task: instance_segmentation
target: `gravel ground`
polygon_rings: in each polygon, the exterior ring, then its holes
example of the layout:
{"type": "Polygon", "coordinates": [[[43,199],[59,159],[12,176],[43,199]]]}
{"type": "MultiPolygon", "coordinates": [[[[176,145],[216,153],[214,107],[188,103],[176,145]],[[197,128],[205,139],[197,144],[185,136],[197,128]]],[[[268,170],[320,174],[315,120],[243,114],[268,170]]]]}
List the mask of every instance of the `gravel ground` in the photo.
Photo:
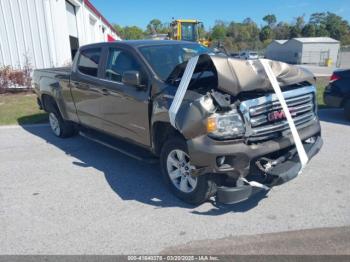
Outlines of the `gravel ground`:
{"type": "MultiPolygon", "coordinates": [[[[195,208],[179,201],[169,193],[162,183],[158,166],[139,162],[81,137],[62,139],[54,137],[46,125],[20,127],[12,126],[0,127],[0,254],[154,254],[195,241],[225,239],[245,235],[252,235],[310,229],[350,226],[350,220],[350,145],[350,125],[343,120],[341,110],[322,110],[320,114],[322,122],[324,145],[321,151],[311,162],[300,176],[286,184],[272,189],[267,195],[261,194],[246,202],[230,206],[218,206],[208,202],[195,208]]],[[[231,249],[231,253],[237,253],[236,249],[231,249]]]]}

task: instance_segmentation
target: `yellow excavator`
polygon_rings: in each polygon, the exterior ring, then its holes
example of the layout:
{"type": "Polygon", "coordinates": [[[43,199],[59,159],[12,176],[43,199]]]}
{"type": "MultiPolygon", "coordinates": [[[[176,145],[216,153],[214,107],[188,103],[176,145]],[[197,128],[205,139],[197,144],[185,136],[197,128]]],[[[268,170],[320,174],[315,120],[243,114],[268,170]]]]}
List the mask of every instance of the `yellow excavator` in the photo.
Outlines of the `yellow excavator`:
{"type": "Polygon", "coordinates": [[[203,24],[203,23],[197,20],[191,19],[176,19],[171,22],[170,27],[170,36],[169,34],[170,39],[175,40],[189,41],[196,42],[208,47],[210,45],[210,41],[208,39],[200,38],[199,32],[199,28],[204,25],[203,24]]]}

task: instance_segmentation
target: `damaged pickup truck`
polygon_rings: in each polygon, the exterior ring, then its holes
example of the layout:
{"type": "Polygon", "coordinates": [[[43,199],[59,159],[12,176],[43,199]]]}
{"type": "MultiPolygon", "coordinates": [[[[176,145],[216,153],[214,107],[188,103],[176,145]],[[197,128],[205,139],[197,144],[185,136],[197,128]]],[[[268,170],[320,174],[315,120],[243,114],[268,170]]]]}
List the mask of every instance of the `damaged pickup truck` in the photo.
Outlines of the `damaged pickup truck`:
{"type": "Polygon", "coordinates": [[[199,204],[213,197],[224,203],[236,203],[247,199],[260,190],[269,190],[272,186],[279,185],[296,177],[305,165],[320,149],[322,145],[320,124],[317,115],[316,95],[312,74],[297,67],[270,60],[240,60],[217,54],[199,44],[175,41],[125,41],[110,43],[100,43],[81,47],[76,55],[71,68],[55,68],[34,71],[33,81],[40,107],[49,113],[50,125],[54,134],[60,137],[72,136],[80,130],[93,130],[112,138],[126,141],[147,150],[160,159],[161,170],[166,183],[177,197],[189,203],[199,204]]]}

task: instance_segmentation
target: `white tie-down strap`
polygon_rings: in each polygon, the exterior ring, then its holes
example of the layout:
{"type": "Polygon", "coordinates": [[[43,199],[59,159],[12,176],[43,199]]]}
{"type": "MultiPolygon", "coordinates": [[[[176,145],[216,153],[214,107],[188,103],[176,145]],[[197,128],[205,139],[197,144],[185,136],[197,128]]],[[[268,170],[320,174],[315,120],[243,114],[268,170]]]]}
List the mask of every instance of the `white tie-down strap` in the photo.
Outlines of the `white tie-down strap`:
{"type": "Polygon", "coordinates": [[[176,115],[180,107],[186,92],[191,79],[196,66],[199,58],[199,56],[196,56],[191,58],[188,62],[180,83],[176,93],[174,97],[174,99],[169,110],[169,116],[171,125],[176,128],[175,123],[175,121],[176,115]]]}
{"type": "Polygon", "coordinates": [[[249,181],[245,178],[243,177],[238,178],[240,179],[244,182],[245,182],[251,186],[254,187],[261,188],[265,190],[269,190],[271,189],[267,186],[258,182],[254,181],[249,181]]]}
{"type": "Polygon", "coordinates": [[[281,105],[292,133],[293,138],[296,145],[296,147],[302,167],[299,173],[301,173],[303,168],[304,168],[308,161],[309,160],[301,141],[300,137],[287,105],[278,82],[267,60],[263,59],[260,59],[261,64],[262,64],[274,90],[281,105]]]}

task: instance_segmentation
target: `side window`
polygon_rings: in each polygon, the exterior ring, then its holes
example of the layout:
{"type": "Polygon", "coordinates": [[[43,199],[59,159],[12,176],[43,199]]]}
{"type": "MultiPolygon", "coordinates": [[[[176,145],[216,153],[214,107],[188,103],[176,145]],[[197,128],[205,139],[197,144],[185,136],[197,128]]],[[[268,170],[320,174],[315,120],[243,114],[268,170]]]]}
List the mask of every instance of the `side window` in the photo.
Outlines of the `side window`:
{"type": "Polygon", "coordinates": [[[145,79],[145,75],[142,70],[142,68],[138,62],[134,57],[133,55],[126,51],[119,49],[112,48],[114,49],[110,49],[108,57],[106,70],[105,74],[105,78],[109,80],[114,81],[121,82],[122,80],[123,73],[127,71],[140,71],[141,81],[144,85],[145,79]]]}
{"type": "Polygon", "coordinates": [[[81,73],[95,77],[97,77],[98,73],[98,66],[100,59],[101,53],[101,49],[99,48],[96,48],[92,49],[88,49],[81,51],[78,63],[78,69],[81,73]]]}

